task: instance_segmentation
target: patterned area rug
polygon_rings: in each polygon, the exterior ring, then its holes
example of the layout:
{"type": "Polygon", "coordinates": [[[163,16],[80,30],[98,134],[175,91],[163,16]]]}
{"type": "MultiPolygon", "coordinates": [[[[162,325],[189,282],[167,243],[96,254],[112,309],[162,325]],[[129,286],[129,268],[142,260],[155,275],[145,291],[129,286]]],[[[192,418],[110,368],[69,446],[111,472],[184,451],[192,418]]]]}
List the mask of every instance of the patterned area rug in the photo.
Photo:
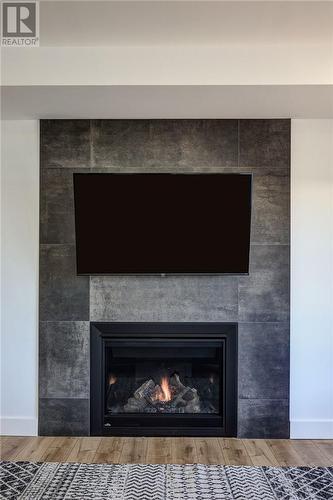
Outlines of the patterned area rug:
{"type": "Polygon", "coordinates": [[[8,500],[52,500],[87,500],[91,499],[108,500],[222,500],[320,499],[333,500],[333,468],[318,468],[292,467],[288,468],[208,465],[128,465],[59,463],[0,462],[0,471],[1,483],[0,498],[8,500]]]}

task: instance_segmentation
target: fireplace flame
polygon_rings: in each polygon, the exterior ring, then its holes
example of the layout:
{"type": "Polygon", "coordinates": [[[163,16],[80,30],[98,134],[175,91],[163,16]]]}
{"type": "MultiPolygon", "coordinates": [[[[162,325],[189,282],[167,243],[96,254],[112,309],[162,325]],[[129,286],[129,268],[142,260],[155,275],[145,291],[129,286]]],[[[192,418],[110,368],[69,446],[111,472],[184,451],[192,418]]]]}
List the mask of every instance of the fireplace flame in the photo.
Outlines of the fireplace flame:
{"type": "Polygon", "coordinates": [[[117,381],[117,379],[115,375],[114,374],[110,374],[109,377],[108,381],[109,385],[109,386],[114,385],[117,381]]]}
{"type": "Polygon", "coordinates": [[[155,396],[156,400],[163,402],[167,402],[172,400],[172,395],[171,388],[170,386],[168,377],[164,376],[161,380],[160,384],[157,389],[156,394],[155,396]]]}
{"type": "Polygon", "coordinates": [[[166,377],[162,377],[161,384],[160,384],[164,398],[163,400],[166,401],[171,401],[172,397],[171,390],[168,378],[166,377]]]}

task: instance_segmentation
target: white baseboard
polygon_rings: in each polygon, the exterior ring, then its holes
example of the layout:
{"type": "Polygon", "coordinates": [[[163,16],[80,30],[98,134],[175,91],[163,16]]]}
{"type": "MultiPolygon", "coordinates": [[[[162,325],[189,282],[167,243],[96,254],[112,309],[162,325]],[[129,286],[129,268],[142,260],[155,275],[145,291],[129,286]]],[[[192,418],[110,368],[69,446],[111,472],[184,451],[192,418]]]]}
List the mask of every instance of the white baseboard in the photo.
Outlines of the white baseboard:
{"type": "Polygon", "coordinates": [[[328,419],[322,420],[292,420],[290,423],[290,437],[296,439],[333,439],[333,420],[328,419]]]}
{"type": "MultiPolygon", "coordinates": [[[[294,439],[333,439],[333,420],[292,420],[290,423],[290,437],[294,439]]],[[[0,435],[25,436],[38,436],[38,423],[37,418],[21,417],[0,417],[0,435]]]]}
{"type": "Polygon", "coordinates": [[[0,435],[19,436],[38,436],[38,423],[37,418],[23,417],[0,417],[0,435]]]}

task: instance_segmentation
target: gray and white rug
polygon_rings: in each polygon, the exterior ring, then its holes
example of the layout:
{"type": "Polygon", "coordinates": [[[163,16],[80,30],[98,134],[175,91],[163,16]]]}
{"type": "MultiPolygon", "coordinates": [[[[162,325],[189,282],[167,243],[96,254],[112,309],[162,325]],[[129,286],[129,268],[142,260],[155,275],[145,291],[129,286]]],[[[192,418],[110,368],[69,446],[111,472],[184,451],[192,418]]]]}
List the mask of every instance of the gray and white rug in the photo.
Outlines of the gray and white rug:
{"type": "Polygon", "coordinates": [[[58,463],[0,462],[0,476],[1,480],[0,499],[5,500],[74,500],[205,500],[256,500],[333,499],[333,468],[321,468],[291,467],[287,468],[208,465],[197,464],[187,465],[130,465],[58,463]]]}

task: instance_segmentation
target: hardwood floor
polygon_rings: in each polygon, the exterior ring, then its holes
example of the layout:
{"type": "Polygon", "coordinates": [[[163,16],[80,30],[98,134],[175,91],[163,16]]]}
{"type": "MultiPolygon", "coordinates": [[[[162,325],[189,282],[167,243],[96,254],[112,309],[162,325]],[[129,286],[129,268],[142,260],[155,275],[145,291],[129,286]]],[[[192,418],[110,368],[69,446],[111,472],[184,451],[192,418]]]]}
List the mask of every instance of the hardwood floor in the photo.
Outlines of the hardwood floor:
{"type": "Polygon", "coordinates": [[[2,460],[58,461],[62,462],[127,463],[195,463],[241,465],[294,466],[333,466],[333,441],[323,440],[272,440],[209,438],[155,438],[85,437],[81,438],[65,437],[9,437],[0,437],[0,456],[2,460]]]}

